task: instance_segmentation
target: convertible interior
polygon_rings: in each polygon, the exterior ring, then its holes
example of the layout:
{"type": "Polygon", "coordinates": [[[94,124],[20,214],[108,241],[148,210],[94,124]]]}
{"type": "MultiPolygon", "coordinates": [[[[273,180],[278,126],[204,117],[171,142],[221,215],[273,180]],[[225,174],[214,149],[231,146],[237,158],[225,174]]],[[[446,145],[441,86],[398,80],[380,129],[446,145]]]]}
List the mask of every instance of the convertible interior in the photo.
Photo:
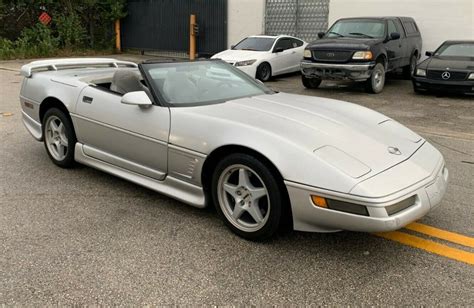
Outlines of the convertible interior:
{"type": "MultiPolygon", "coordinates": [[[[203,65],[197,65],[191,68],[172,66],[156,67],[149,71],[155,91],[158,91],[164,99],[168,102],[176,104],[185,104],[212,101],[226,100],[233,97],[239,97],[242,93],[255,92],[259,94],[256,86],[238,76],[228,72],[227,70],[216,67],[210,67],[203,65]]],[[[118,69],[112,75],[97,77],[87,80],[82,80],[98,88],[112,93],[118,95],[123,95],[130,92],[139,91],[144,91],[152,97],[149,89],[146,85],[138,69],[118,69]]]]}

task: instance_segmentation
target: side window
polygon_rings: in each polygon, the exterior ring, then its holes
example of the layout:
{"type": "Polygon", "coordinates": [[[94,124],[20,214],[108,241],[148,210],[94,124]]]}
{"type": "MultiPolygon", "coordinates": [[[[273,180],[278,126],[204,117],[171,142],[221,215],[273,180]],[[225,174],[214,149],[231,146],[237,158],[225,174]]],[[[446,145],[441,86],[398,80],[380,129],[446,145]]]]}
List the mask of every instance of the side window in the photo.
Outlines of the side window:
{"type": "Polygon", "coordinates": [[[291,39],[289,38],[283,38],[279,39],[275,46],[275,50],[277,48],[283,48],[283,50],[285,50],[293,48],[292,45],[291,39]]]}
{"type": "Polygon", "coordinates": [[[401,37],[402,37],[406,36],[404,35],[404,31],[402,26],[399,20],[395,19],[394,22],[398,33],[400,33],[401,37]]]}
{"type": "Polygon", "coordinates": [[[393,21],[392,20],[388,20],[388,35],[390,35],[392,33],[396,32],[400,33],[397,29],[393,21]]]}
{"type": "Polygon", "coordinates": [[[291,39],[292,44],[292,48],[302,47],[301,46],[303,45],[303,41],[296,39],[291,39]]]}
{"type": "Polygon", "coordinates": [[[404,25],[408,35],[413,34],[419,33],[417,27],[414,22],[410,21],[405,23],[404,24],[404,25]]]}

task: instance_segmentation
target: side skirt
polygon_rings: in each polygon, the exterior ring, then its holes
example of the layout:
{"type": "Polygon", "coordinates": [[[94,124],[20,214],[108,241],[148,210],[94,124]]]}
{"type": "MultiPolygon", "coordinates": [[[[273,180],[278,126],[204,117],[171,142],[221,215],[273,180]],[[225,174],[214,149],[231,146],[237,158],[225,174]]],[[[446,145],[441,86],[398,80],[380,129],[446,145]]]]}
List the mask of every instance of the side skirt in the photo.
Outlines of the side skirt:
{"type": "Polygon", "coordinates": [[[128,170],[88,156],[83,151],[83,144],[79,143],[76,143],[75,150],[75,160],[79,163],[89,166],[114,175],[121,178],[163,194],[192,206],[199,208],[203,208],[206,206],[205,201],[205,195],[202,187],[190,184],[175,178],[168,176],[162,181],[156,180],[128,170]]]}

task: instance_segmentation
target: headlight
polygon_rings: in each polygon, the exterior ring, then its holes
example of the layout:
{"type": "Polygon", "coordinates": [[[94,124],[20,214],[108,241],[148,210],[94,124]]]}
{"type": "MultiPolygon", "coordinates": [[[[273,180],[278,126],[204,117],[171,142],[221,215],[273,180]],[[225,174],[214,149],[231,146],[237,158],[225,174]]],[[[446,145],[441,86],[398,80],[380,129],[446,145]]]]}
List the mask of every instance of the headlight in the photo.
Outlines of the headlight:
{"type": "Polygon", "coordinates": [[[311,58],[312,56],[311,51],[309,49],[305,49],[304,52],[304,58],[311,58]]]}
{"type": "Polygon", "coordinates": [[[359,52],[355,52],[352,58],[352,59],[357,60],[371,60],[373,57],[373,55],[371,51],[357,51],[359,52]]]}
{"type": "Polygon", "coordinates": [[[248,66],[254,64],[256,61],[256,59],[252,59],[254,60],[249,60],[237,62],[236,61],[235,66],[248,66]]]}
{"type": "Polygon", "coordinates": [[[427,70],[423,69],[418,68],[417,70],[416,68],[416,75],[419,76],[426,77],[426,71],[427,70]]]}
{"type": "Polygon", "coordinates": [[[474,80],[474,73],[471,73],[468,78],[470,80],[474,80]]]}

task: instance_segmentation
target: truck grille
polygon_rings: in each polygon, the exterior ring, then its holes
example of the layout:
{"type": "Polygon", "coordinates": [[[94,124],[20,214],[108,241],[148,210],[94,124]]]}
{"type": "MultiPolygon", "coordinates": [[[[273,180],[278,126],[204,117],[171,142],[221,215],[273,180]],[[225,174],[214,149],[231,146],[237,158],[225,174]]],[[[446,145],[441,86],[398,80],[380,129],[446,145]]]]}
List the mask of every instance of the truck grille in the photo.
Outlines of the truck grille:
{"type": "Polygon", "coordinates": [[[320,50],[315,50],[311,53],[313,54],[313,58],[318,61],[333,62],[347,62],[352,57],[353,51],[340,51],[320,50]]]}
{"type": "Polygon", "coordinates": [[[466,79],[467,77],[467,73],[463,72],[450,71],[434,70],[428,70],[427,73],[427,78],[435,80],[456,81],[461,81],[466,79]],[[443,73],[447,73],[446,72],[450,74],[449,78],[443,78],[443,73]]]}

